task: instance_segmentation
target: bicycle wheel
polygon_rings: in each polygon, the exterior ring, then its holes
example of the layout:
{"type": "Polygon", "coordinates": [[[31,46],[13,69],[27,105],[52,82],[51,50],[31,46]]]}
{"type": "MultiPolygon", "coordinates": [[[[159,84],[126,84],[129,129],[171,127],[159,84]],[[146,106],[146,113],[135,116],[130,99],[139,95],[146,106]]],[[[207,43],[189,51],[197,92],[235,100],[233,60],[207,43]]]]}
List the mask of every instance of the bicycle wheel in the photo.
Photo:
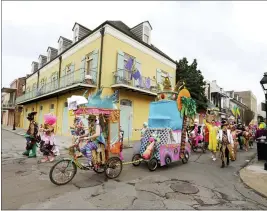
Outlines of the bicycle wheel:
{"type": "Polygon", "coordinates": [[[121,162],[120,158],[116,157],[111,157],[111,158],[107,160],[106,164],[105,173],[108,178],[112,179],[117,178],[120,174],[122,170],[122,160],[121,162]]]}
{"type": "Polygon", "coordinates": [[[105,167],[103,165],[99,165],[99,166],[93,168],[93,169],[96,173],[101,174],[101,173],[105,172],[105,167]]]}
{"type": "Polygon", "coordinates": [[[56,185],[64,185],[68,183],[73,179],[77,172],[77,167],[75,163],[70,159],[63,159],[54,164],[50,170],[49,177],[51,182],[55,184],[56,185]],[[61,180],[59,179],[60,178],[61,178],[61,180]],[[56,173],[57,172],[59,173],[56,173]],[[59,176],[59,178],[58,177],[59,176]]]}
{"type": "Polygon", "coordinates": [[[135,166],[139,166],[141,163],[141,161],[137,161],[141,159],[141,155],[139,154],[135,154],[132,159],[132,163],[133,161],[132,165],[135,166]]]}

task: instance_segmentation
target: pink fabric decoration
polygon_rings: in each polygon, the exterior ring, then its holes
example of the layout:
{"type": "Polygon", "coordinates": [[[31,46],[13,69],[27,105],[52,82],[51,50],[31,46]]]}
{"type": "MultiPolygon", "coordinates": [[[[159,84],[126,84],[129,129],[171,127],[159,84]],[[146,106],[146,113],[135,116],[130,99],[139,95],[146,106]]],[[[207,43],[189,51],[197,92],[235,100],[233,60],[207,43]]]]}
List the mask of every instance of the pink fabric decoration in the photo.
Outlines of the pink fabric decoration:
{"type": "Polygon", "coordinates": [[[152,137],[150,137],[149,140],[149,142],[154,142],[156,140],[152,137]]]}
{"type": "Polygon", "coordinates": [[[45,115],[44,116],[44,123],[52,126],[53,125],[56,123],[57,119],[57,117],[51,114],[47,114],[45,115]]]}

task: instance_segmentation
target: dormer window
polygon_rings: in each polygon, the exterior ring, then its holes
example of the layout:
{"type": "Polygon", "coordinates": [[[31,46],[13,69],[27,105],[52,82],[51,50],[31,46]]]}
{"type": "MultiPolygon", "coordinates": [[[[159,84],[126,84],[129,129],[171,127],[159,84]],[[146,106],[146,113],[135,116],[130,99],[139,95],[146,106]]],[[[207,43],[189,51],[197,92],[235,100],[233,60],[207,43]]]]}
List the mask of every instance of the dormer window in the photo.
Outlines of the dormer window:
{"type": "Polygon", "coordinates": [[[59,42],[59,53],[61,53],[63,48],[63,42],[62,38],[59,42]]]}
{"type": "Polygon", "coordinates": [[[42,59],[40,55],[39,60],[38,68],[41,68],[42,64],[42,59]]]}
{"type": "Polygon", "coordinates": [[[145,26],[144,27],[144,36],[143,34],[144,38],[144,42],[148,43],[149,45],[149,36],[150,32],[149,27],[145,26]]]}
{"type": "Polygon", "coordinates": [[[47,60],[50,61],[51,57],[51,50],[49,48],[48,53],[47,60]]]}
{"type": "Polygon", "coordinates": [[[77,26],[74,31],[74,42],[77,42],[79,37],[79,29],[77,26]]]}

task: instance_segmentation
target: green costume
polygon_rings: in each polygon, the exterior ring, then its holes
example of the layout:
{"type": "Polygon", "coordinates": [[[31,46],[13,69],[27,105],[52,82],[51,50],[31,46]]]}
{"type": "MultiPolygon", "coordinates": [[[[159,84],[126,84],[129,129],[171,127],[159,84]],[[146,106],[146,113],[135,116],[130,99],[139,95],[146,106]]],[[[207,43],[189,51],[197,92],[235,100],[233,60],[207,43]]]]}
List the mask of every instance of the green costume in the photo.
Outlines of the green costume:
{"type": "Polygon", "coordinates": [[[30,158],[36,157],[37,146],[38,136],[37,137],[38,131],[38,126],[37,122],[34,121],[34,115],[38,114],[36,113],[38,112],[31,112],[28,116],[27,118],[30,122],[29,127],[24,137],[25,137],[27,142],[26,145],[26,151],[22,154],[29,157],[30,158]]]}

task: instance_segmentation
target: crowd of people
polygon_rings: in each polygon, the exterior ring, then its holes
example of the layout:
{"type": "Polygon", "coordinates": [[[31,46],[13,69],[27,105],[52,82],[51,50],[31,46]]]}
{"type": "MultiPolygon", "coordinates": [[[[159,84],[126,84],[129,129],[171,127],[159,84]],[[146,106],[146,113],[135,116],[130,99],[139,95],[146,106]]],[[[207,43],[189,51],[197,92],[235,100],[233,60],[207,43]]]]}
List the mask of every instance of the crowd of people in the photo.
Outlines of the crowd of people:
{"type": "Polygon", "coordinates": [[[195,122],[195,126],[192,131],[194,135],[194,143],[198,144],[199,141],[203,141],[211,152],[212,154],[212,160],[216,161],[218,153],[219,153],[222,163],[221,167],[224,168],[225,166],[230,164],[230,160],[234,162],[237,158],[238,149],[247,151],[253,148],[255,140],[265,134],[264,132],[266,128],[265,123],[257,124],[250,123],[249,125],[241,124],[236,124],[236,122],[228,120],[224,120],[220,122],[217,122],[214,120],[209,121],[205,119],[204,121],[204,125],[200,126],[201,130],[195,128],[199,128],[198,122],[195,122]]]}

